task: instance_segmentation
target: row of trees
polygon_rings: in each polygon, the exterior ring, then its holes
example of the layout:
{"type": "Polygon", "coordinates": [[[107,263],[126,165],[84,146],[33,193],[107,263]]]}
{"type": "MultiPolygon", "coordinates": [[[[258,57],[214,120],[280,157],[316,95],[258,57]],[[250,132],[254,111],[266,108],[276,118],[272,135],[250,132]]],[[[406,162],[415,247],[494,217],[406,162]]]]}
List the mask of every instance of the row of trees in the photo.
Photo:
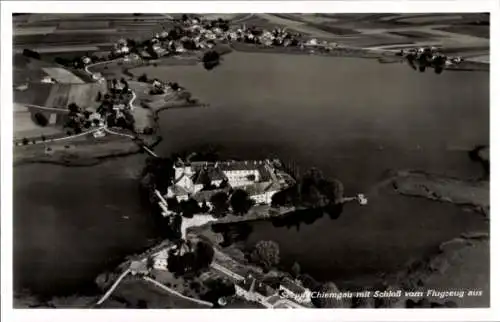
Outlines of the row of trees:
{"type": "Polygon", "coordinates": [[[204,201],[200,206],[197,201],[192,198],[178,202],[176,198],[170,198],[167,200],[168,208],[174,212],[182,215],[183,217],[192,218],[194,214],[211,212],[215,218],[220,218],[224,217],[229,213],[231,208],[233,214],[240,216],[245,215],[251,208],[254,204],[254,202],[246,191],[239,189],[227,192],[225,191],[219,191],[213,194],[210,199],[210,203],[213,205],[211,210],[206,201],[204,201]]]}
{"type": "Polygon", "coordinates": [[[233,214],[238,215],[245,215],[251,208],[254,204],[254,202],[246,191],[239,189],[235,189],[229,194],[223,191],[217,192],[210,199],[211,204],[212,202],[213,207],[212,211],[214,216],[218,218],[226,216],[229,211],[230,206],[233,214]]]}

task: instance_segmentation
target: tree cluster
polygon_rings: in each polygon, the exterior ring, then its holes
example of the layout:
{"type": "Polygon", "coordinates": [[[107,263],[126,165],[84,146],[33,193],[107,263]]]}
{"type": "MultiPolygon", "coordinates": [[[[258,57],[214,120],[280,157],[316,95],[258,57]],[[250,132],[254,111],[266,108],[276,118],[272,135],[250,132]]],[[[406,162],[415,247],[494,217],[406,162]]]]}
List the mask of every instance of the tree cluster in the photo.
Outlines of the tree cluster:
{"type": "Polygon", "coordinates": [[[204,203],[201,207],[197,201],[191,198],[187,200],[183,200],[179,202],[176,198],[167,198],[168,209],[187,218],[192,218],[196,214],[209,212],[209,207],[204,203]]]}
{"type": "Polygon", "coordinates": [[[259,241],[252,250],[250,254],[250,260],[254,263],[260,266],[265,270],[269,270],[280,262],[279,250],[279,246],[276,242],[272,241],[259,241]]]}
{"type": "Polygon", "coordinates": [[[233,283],[229,282],[219,278],[219,279],[210,280],[204,283],[208,290],[205,294],[201,295],[201,299],[208,301],[212,303],[216,306],[218,305],[218,300],[221,298],[234,296],[236,293],[235,287],[233,283]]]}
{"type": "Polygon", "coordinates": [[[212,262],[214,254],[214,251],[211,245],[205,242],[200,241],[196,245],[192,251],[186,252],[182,254],[175,250],[170,250],[167,262],[168,269],[175,274],[179,275],[183,275],[191,273],[197,274],[209,267],[212,262]]]}
{"type": "Polygon", "coordinates": [[[83,130],[88,129],[94,124],[90,121],[90,117],[91,113],[87,111],[83,111],[76,103],[69,103],[68,108],[69,112],[64,126],[67,130],[68,135],[81,133],[83,130]]]}
{"type": "Polygon", "coordinates": [[[234,189],[230,195],[224,191],[220,191],[215,194],[209,199],[213,206],[212,212],[214,217],[218,218],[226,216],[229,211],[230,206],[234,215],[241,216],[245,215],[251,208],[254,204],[253,200],[249,198],[249,194],[245,191],[240,189],[234,189]]]}
{"type": "Polygon", "coordinates": [[[171,158],[155,157],[149,157],[146,161],[146,165],[143,171],[143,176],[149,175],[150,179],[148,187],[152,189],[158,189],[162,194],[166,194],[169,186],[171,185],[175,177],[174,164],[173,160],[171,158]]]}
{"type": "Polygon", "coordinates": [[[213,50],[206,51],[202,58],[202,62],[205,68],[205,69],[210,70],[214,68],[220,64],[220,55],[217,51],[213,50]]]}
{"type": "Polygon", "coordinates": [[[28,49],[24,49],[23,52],[23,56],[30,58],[31,58],[39,60],[41,59],[41,57],[39,53],[35,51],[28,49]]]}
{"type": "Polygon", "coordinates": [[[297,206],[309,208],[317,208],[324,209],[327,213],[329,208],[333,208],[342,202],[343,194],[343,186],[341,182],[337,180],[326,179],[319,170],[313,168],[306,173],[303,177],[299,179],[296,185],[288,188],[273,195],[272,201],[272,205],[276,207],[283,206],[297,206]]]}

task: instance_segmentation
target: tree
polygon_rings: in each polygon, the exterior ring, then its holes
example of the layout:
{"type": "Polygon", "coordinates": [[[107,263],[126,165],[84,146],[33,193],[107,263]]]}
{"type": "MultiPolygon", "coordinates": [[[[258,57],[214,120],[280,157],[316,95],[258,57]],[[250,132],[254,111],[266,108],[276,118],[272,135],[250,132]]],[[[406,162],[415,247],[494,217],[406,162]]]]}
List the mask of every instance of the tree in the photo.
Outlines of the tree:
{"type": "Polygon", "coordinates": [[[153,128],[149,127],[145,127],[143,130],[143,134],[148,135],[152,135],[154,131],[153,132],[153,128]]]}
{"type": "Polygon", "coordinates": [[[199,213],[201,209],[200,208],[196,200],[195,200],[191,198],[186,201],[182,201],[180,205],[183,217],[192,218],[195,214],[199,213]]]}
{"type": "Polygon", "coordinates": [[[92,122],[88,120],[83,123],[83,127],[86,129],[88,129],[92,126],[92,122]]]}
{"type": "Polygon", "coordinates": [[[214,215],[216,218],[225,216],[228,211],[229,207],[228,202],[228,196],[225,192],[221,191],[216,193],[210,198],[210,202],[212,203],[213,207],[213,211],[214,215]]]}
{"type": "Polygon", "coordinates": [[[23,50],[23,54],[26,58],[27,57],[39,60],[41,59],[41,57],[39,53],[35,51],[29,49],[25,49],[23,50]]]}
{"type": "Polygon", "coordinates": [[[170,84],[170,88],[175,91],[178,91],[180,88],[179,84],[175,82],[170,84]]]}
{"type": "Polygon", "coordinates": [[[236,294],[236,290],[234,284],[227,282],[222,279],[218,278],[219,279],[209,280],[204,283],[208,289],[206,293],[201,296],[202,299],[213,303],[218,306],[218,299],[225,297],[230,297],[236,294]]]}
{"type": "Polygon", "coordinates": [[[294,277],[297,278],[300,274],[301,270],[300,265],[296,262],[295,261],[291,268],[291,272],[294,277]]]}
{"type": "Polygon", "coordinates": [[[154,259],[151,255],[147,257],[146,266],[148,270],[152,270],[154,267],[155,261],[154,259]]]}
{"type": "Polygon", "coordinates": [[[220,57],[219,53],[214,50],[210,50],[212,51],[207,51],[203,56],[202,61],[205,68],[205,69],[210,70],[216,67],[220,62],[220,57]]]}
{"type": "Polygon", "coordinates": [[[261,265],[265,270],[269,270],[273,266],[278,264],[280,260],[279,253],[279,247],[277,243],[273,241],[259,241],[255,246],[250,256],[251,260],[255,263],[261,265]]]}
{"type": "Polygon", "coordinates": [[[73,113],[78,113],[80,111],[80,107],[75,103],[73,102],[68,105],[68,107],[69,111],[73,113]]]}
{"type": "Polygon", "coordinates": [[[43,135],[41,135],[41,139],[44,143],[46,141],[46,137],[43,135]]]}
{"type": "Polygon", "coordinates": [[[142,74],[142,75],[138,77],[138,81],[141,82],[148,82],[148,79],[147,74],[143,73],[145,74],[142,74]]]}
{"type": "Polygon", "coordinates": [[[27,145],[29,142],[30,141],[26,138],[24,138],[23,137],[22,142],[23,145],[27,145]]]}
{"type": "Polygon", "coordinates": [[[209,267],[213,260],[214,255],[214,251],[212,246],[205,242],[201,241],[196,244],[196,245],[194,253],[195,253],[195,263],[194,268],[198,271],[209,267]]]}
{"type": "Polygon", "coordinates": [[[43,127],[47,126],[49,122],[45,115],[42,113],[38,112],[34,114],[34,118],[36,123],[37,124],[43,127]]]}
{"type": "Polygon", "coordinates": [[[230,204],[233,211],[236,215],[243,215],[247,213],[253,205],[253,200],[250,199],[248,193],[245,191],[240,189],[236,189],[232,194],[230,200],[230,204]]]}

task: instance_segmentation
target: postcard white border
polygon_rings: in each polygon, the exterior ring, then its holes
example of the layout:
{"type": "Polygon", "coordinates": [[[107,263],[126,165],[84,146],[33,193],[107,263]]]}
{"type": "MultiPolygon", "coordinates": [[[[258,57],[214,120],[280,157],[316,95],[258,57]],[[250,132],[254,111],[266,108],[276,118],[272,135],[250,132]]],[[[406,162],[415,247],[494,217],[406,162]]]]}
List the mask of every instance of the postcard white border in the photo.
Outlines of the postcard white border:
{"type": "MultiPolygon", "coordinates": [[[[152,310],[112,310],[12,309],[12,128],[12,44],[9,40],[12,36],[12,12],[47,13],[89,13],[104,12],[121,13],[144,12],[155,13],[216,12],[227,13],[240,12],[244,13],[257,12],[445,12],[491,12],[491,94],[490,107],[492,160],[497,160],[499,156],[498,142],[499,130],[494,121],[499,119],[499,100],[496,92],[500,88],[499,75],[499,41],[500,37],[499,22],[499,2],[494,0],[472,1],[307,1],[300,2],[284,1],[250,1],[246,2],[226,1],[124,1],[86,1],[78,2],[56,1],[2,1],[1,6],[1,93],[1,195],[1,311],[2,321],[24,321],[28,322],[41,321],[61,322],[74,321],[186,321],[262,321],[266,320],[293,321],[440,321],[487,321],[500,320],[499,307],[500,302],[498,273],[500,268],[496,249],[500,249],[498,243],[498,220],[491,218],[491,309],[431,309],[425,310],[395,309],[385,310],[381,309],[331,310],[324,309],[308,310],[152,310]]],[[[491,199],[492,217],[496,216],[500,178],[495,166],[492,163],[491,180],[491,199]]]]}

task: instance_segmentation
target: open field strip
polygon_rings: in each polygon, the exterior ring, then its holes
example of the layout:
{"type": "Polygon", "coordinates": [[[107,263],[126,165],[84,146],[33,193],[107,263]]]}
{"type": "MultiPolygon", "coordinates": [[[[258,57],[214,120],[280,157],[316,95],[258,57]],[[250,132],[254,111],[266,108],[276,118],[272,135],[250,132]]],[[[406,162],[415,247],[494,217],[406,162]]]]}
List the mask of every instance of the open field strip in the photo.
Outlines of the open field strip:
{"type": "Polygon", "coordinates": [[[58,28],[54,26],[52,27],[48,26],[46,27],[28,27],[14,28],[13,31],[13,37],[17,36],[36,35],[43,35],[47,34],[52,33],[58,28]]]}
{"type": "MultiPolygon", "coordinates": [[[[65,52],[88,51],[98,51],[101,49],[97,46],[109,46],[114,43],[99,43],[101,44],[87,45],[83,45],[61,46],[52,46],[40,47],[32,48],[32,50],[41,53],[52,53],[65,52]]],[[[25,48],[17,48],[13,51],[18,54],[22,54],[24,49],[25,48]]]]}

